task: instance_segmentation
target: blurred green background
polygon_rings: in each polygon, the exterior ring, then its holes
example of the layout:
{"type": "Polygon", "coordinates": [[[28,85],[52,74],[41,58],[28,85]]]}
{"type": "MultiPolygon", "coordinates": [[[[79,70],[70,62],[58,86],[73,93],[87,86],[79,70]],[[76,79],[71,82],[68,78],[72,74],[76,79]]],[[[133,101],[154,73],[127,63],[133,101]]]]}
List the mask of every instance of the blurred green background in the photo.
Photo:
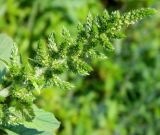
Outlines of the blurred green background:
{"type": "MultiPolygon", "coordinates": [[[[36,100],[36,104],[46,110],[54,113],[57,119],[61,121],[61,125],[56,135],[160,135],[160,51],[160,16],[158,15],[145,19],[139,23],[125,30],[127,34],[127,38],[114,41],[115,48],[115,52],[111,55],[107,61],[101,61],[95,60],[91,62],[94,69],[89,76],[83,77],[72,74],[67,74],[67,80],[75,84],[75,88],[67,91],[56,88],[52,88],[43,90],[41,96],[36,100]]],[[[100,14],[105,8],[109,11],[118,10],[123,11],[121,12],[144,7],[152,7],[159,10],[160,6],[160,0],[0,0],[0,32],[9,34],[18,45],[21,52],[24,56],[33,55],[38,40],[42,38],[47,38],[48,34],[54,31],[57,35],[57,39],[60,39],[60,34],[63,27],[68,28],[73,36],[75,36],[76,30],[76,25],[80,22],[84,22],[88,12],[92,13],[93,15],[100,14]]]]}

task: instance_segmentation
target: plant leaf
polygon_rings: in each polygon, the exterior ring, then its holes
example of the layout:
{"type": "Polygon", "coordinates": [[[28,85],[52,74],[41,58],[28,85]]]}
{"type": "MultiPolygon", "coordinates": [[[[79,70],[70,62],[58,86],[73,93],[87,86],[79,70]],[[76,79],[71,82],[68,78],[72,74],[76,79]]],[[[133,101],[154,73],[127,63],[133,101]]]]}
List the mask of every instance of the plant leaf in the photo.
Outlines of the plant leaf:
{"type": "Polygon", "coordinates": [[[2,79],[2,78],[5,73],[5,65],[4,61],[7,62],[9,61],[11,55],[11,51],[13,47],[13,41],[10,37],[5,34],[0,34],[0,83],[2,79]]]}
{"type": "Polygon", "coordinates": [[[6,127],[8,128],[4,131],[9,135],[14,135],[12,134],[19,135],[54,135],[54,130],[58,128],[60,124],[53,114],[48,112],[43,111],[45,110],[40,109],[35,106],[33,106],[36,117],[34,118],[32,122],[25,122],[21,124],[13,126],[13,125],[6,127]]]}
{"type": "Polygon", "coordinates": [[[49,134],[53,135],[53,131],[59,127],[60,125],[60,123],[55,117],[52,113],[46,112],[44,110],[40,109],[35,106],[34,107],[34,112],[36,116],[34,120],[32,121],[34,122],[25,122],[25,126],[32,128],[34,128],[38,130],[38,131],[42,131],[44,132],[40,134],[47,135],[51,135],[49,134]]]}

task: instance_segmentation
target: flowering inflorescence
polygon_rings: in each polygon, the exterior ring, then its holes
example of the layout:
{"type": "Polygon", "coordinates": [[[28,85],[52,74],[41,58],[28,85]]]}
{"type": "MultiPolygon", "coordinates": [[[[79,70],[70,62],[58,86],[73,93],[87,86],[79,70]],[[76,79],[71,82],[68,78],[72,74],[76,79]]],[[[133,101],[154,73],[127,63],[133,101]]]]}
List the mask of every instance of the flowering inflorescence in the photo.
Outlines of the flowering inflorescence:
{"type": "Polygon", "coordinates": [[[106,59],[107,55],[103,50],[112,51],[114,48],[111,42],[115,39],[118,39],[124,37],[124,35],[121,31],[123,28],[140,20],[146,16],[150,15],[154,13],[154,9],[141,9],[137,10],[134,10],[127,13],[121,15],[118,11],[112,12],[110,15],[106,10],[102,14],[94,17],[90,14],[89,14],[85,23],[83,24],[79,24],[77,29],[78,29],[77,35],[75,38],[71,36],[68,30],[63,29],[62,34],[62,39],[60,42],[56,41],[56,36],[54,32],[49,36],[47,44],[44,40],[40,40],[37,47],[35,56],[33,58],[29,58],[28,62],[23,62],[20,58],[17,47],[15,45],[12,51],[10,62],[6,64],[8,70],[7,74],[3,77],[3,81],[1,85],[2,89],[6,94],[1,97],[0,102],[0,124],[13,124],[18,123],[24,120],[28,121],[34,119],[34,112],[32,108],[34,99],[35,99],[34,93],[46,87],[56,86],[65,89],[69,89],[73,87],[69,82],[67,82],[60,78],[61,74],[67,71],[72,72],[83,75],[88,75],[92,68],[90,65],[90,60],[97,58],[102,59],[106,59]]]}

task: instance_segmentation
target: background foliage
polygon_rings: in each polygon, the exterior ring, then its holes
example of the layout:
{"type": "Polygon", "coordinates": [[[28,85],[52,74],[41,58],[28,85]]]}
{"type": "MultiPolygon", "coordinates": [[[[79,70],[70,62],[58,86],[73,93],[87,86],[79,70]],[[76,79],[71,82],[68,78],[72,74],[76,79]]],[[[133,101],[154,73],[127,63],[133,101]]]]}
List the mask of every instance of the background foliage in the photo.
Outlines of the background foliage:
{"type": "MultiPolygon", "coordinates": [[[[145,20],[128,30],[126,30],[128,34],[128,38],[124,40],[118,40],[114,41],[115,47],[115,53],[106,61],[93,61],[92,64],[95,70],[88,76],[75,78],[73,74],[68,74],[66,78],[76,84],[76,86],[73,90],[65,91],[57,88],[45,89],[42,94],[36,102],[41,107],[48,111],[52,111],[61,122],[61,126],[57,132],[57,134],[62,135],[126,135],[154,135],[160,133],[160,101],[159,97],[160,93],[160,65],[159,61],[160,57],[160,20],[159,14],[149,19],[145,20]]],[[[34,55],[34,49],[36,45],[36,41],[43,37],[47,37],[50,32],[54,31],[58,33],[62,30],[63,26],[68,27],[73,35],[75,31],[75,24],[80,21],[84,21],[89,11],[94,14],[100,13],[106,7],[109,11],[117,9],[123,11],[143,7],[154,7],[158,9],[160,8],[160,2],[156,0],[104,0],[100,1],[96,0],[37,0],[31,1],[23,0],[19,1],[13,0],[0,0],[0,32],[6,33],[15,39],[21,51],[25,55],[34,55]]]]}

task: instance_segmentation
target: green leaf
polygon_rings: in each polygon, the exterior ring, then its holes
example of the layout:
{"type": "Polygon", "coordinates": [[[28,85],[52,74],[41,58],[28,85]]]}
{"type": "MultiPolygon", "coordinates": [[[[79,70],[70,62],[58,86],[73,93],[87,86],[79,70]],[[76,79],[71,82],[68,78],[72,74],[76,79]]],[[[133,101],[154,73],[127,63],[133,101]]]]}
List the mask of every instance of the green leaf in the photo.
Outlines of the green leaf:
{"type": "Polygon", "coordinates": [[[6,135],[44,135],[42,134],[43,132],[44,131],[39,131],[33,128],[28,128],[21,124],[17,125],[11,125],[7,127],[5,127],[7,128],[3,130],[8,134],[6,135]]]}
{"type": "MultiPolygon", "coordinates": [[[[47,112],[43,111],[45,110],[39,109],[35,106],[34,107],[34,112],[36,116],[34,120],[32,121],[34,122],[27,122],[26,121],[25,126],[32,128],[33,128],[33,127],[39,131],[45,131],[46,135],[50,135],[50,134],[52,135],[54,130],[55,129],[56,129],[60,126],[60,122],[58,122],[58,121],[52,113],[47,112]]],[[[43,133],[42,133],[43,135],[45,134],[43,133]]]]}
{"type": "Polygon", "coordinates": [[[13,47],[13,41],[10,37],[5,34],[0,34],[0,83],[2,79],[2,78],[5,73],[5,65],[4,61],[7,62],[9,61],[11,55],[11,51],[13,47]]]}
{"type": "Polygon", "coordinates": [[[13,125],[7,127],[7,129],[5,130],[8,135],[14,135],[12,134],[19,135],[51,135],[55,134],[53,133],[55,129],[56,129],[60,126],[60,122],[58,122],[58,121],[52,113],[47,112],[43,111],[45,110],[39,109],[35,106],[33,106],[36,117],[35,117],[32,122],[25,122],[21,124],[13,126],[13,125]]]}

